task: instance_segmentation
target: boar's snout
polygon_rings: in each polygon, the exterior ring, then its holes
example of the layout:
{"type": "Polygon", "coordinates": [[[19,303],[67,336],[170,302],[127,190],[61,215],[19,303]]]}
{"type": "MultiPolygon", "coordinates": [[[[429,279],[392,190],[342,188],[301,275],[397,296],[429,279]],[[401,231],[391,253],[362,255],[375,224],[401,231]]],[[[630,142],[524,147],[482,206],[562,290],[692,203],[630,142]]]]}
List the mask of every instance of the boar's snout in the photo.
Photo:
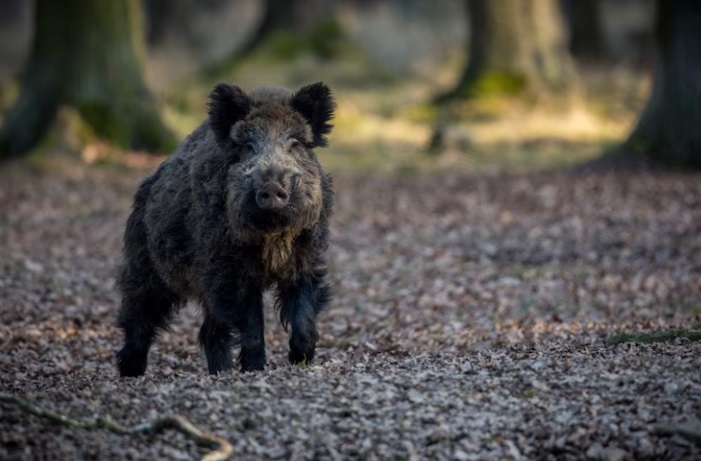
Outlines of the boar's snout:
{"type": "Polygon", "coordinates": [[[280,210],[286,207],[289,201],[289,194],[278,182],[270,181],[262,185],[256,193],[256,202],[259,208],[263,210],[268,210],[275,211],[280,210]]]}

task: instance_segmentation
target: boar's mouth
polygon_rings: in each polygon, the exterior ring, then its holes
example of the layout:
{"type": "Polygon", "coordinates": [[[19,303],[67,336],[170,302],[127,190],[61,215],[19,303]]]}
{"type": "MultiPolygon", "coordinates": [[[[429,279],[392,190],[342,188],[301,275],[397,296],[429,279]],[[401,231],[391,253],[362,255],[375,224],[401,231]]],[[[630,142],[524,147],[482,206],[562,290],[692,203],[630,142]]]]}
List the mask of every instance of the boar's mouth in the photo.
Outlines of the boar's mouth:
{"type": "Polygon", "coordinates": [[[294,226],[294,220],[292,214],[293,207],[289,206],[284,210],[279,210],[275,211],[255,209],[251,210],[248,214],[248,220],[252,227],[263,232],[267,232],[286,229],[294,226]]]}
{"type": "Polygon", "coordinates": [[[276,234],[286,234],[297,235],[302,231],[306,223],[305,218],[308,214],[303,206],[300,209],[299,198],[294,193],[291,197],[290,202],[282,209],[262,209],[256,204],[254,192],[249,192],[244,195],[233,194],[228,197],[227,209],[229,228],[229,232],[232,238],[249,242],[258,242],[267,235],[276,234]]]}

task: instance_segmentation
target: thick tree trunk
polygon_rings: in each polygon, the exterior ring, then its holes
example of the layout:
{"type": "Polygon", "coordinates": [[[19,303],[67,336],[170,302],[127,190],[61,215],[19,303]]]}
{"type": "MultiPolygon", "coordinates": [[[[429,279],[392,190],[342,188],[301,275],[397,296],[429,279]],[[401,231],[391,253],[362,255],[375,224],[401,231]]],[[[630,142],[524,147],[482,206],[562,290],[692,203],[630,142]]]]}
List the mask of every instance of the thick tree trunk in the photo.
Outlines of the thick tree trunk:
{"type": "Polygon", "coordinates": [[[442,101],[453,98],[467,98],[490,94],[516,94],[525,90],[540,91],[564,91],[569,87],[573,73],[570,56],[567,51],[561,16],[556,0],[466,0],[471,34],[469,49],[468,64],[456,88],[438,99],[442,101]]]}
{"type": "Polygon", "coordinates": [[[241,59],[254,51],[272,35],[277,32],[285,32],[293,36],[304,36],[311,33],[323,23],[335,20],[338,8],[338,0],[265,0],[262,18],[256,29],[242,47],[238,50],[234,59],[241,59]]]}
{"type": "Polygon", "coordinates": [[[604,28],[602,11],[601,0],[572,0],[566,3],[567,15],[570,32],[570,50],[575,57],[583,61],[598,62],[605,61],[611,58],[611,54],[604,28]]]}
{"type": "Polygon", "coordinates": [[[35,10],[36,22],[35,37],[30,60],[22,78],[22,92],[15,106],[10,110],[0,133],[0,157],[19,155],[31,149],[42,139],[55,117],[57,108],[62,105],[74,106],[96,134],[125,147],[157,151],[168,151],[174,146],[174,138],[162,123],[153,99],[143,80],[144,42],[139,0],[65,0],[58,2],[51,0],[37,0],[35,10]]]}
{"type": "Polygon", "coordinates": [[[675,167],[701,169],[701,35],[698,31],[701,27],[701,2],[682,0],[657,0],[658,11],[657,38],[659,55],[654,78],[652,94],[636,128],[625,144],[626,148],[644,154],[655,161],[675,167]]]}
{"type": "Polygon", "coordinates": [[[279,31],[293,31],[296,6],[297,1],[291,0],[265,0],[263,16],[257,28],[251,36],[237,53],[236,59],[245,57],[256,49],[273,33],[279,31]]]}

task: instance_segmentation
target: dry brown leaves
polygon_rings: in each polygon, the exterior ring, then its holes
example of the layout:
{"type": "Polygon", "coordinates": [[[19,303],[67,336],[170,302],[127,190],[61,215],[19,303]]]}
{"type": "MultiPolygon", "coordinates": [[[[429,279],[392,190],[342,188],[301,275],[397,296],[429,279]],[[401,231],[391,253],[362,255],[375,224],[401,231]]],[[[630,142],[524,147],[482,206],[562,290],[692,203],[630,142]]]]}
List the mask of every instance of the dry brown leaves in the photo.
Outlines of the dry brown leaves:
{"type": "MultiPolygon", "coordinates": [[[[16,170],[0,172],[0,390],[27,397],[39,404],[79,419],[107,415],[127,425],[166,414],[181,414],[200,427],[230,441],[240,459],[634,459],[692,459],[701,457],[701,447],[670,430],[701,414],[701,343],[680,339],[665,343],[606,345],[605,338],[618,331],[655,331],[673,328],[701,329],[701,177],[692,175],[643,173],[632,175],[576,177],[558,174],[478,178],[458,175],[393,177],[336,175],[337,203],[331,263],[338,298],[320,320],[321,340],[318,361],[306,369],[286,364],[286,337],[269,312],[267,337],[270,362],[266,373],[208,376],[196,340],[198,318],[194,307],[185,308],[170,333],[164,334],[154,347],[146,377],[118,380],[112,361],[120,339],[114,324],[118,300],[112,286],[131,195],[142,173],[93,169],[80,180],[16,170]]],[[[206,452],[182,435],[124,437],[107,432],[59,427],[13,407],[0,406],[0,459],[192,459],[206,452]]]]}

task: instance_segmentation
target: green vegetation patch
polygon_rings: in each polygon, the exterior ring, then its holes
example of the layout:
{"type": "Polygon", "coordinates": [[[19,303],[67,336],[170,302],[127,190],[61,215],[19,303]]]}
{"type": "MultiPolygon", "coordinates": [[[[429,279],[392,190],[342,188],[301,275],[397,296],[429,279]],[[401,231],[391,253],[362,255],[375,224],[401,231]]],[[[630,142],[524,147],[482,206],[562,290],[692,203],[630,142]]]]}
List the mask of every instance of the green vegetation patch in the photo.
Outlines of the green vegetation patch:
{"type": "Polygon", "coordinates": [[[481,76],[476,83],[473,91],[478,95],[511,95],[520,93],[526,87],[526,80],[524,76],[515,74],[495,72],[489,72],[481,76]]]}
{"type": "Polygon", "coordinates": [[[470,98],[489,96],[507,96],[516,95],[524,91],[526,87],[526,76],[507,72],[491,71],[480,74],[471,84],[466,87],[466,95],[470,98]]]}
{"type": "Polygon", "coordinates": [[[94,102],[84,102],[78,105],[78,110],[84,122],[91,127],[96,135],[103,137],[111,141],[120,147],[126,148],[129,147],[129,134],[128,129],[122,121],[117,119],[115,108],[105,102],[98,101],[94,102]]]}
{"type": "Polygon", "coordinates": [[[524,390],[523,396],[526,398],[533,398],[537,396],[538,394],[537,390],[535,388],[531,388],[525,391],[524,390]]]}
{"type": "Polygon", "coordinates": [[[346,40],[341,27],[337,21],[327,21],[316,26],[309,34],[299,35],[286,31],[279,31],[272,35],[268,40],[267,48],[274,58],[285,60],[293,60],[298,58],[305,53],[309,52],[318,57],[324,59],[331,59],[336,58],[342,55],[344,51],[344,44],[346,40]]]}
{"type": "Polygon", "coordinates": [[[78,105],[78,110],[84,121],[93,130],[94,134],[110,141],[120,148],[131,149],[141,149],[165,153],[171,152],[177,145],[176,139],[166,126],[161,122],[160,117],[147,103],[140,107],[140,103],[115,108],[108,104],[99,102],[85,102],[78,105]]]}
{"type": "Polygon", "coordinates": [[[701,331],[688,330],[684,329],[676,329],[672,330],[646,333],[619,333],[614,335],[607,340],[607,343],[611,345],[616,345],[628,342],[643,343],[665,342],[680,338],[685,338],[694,341],[701,341],[701,331]]]}

